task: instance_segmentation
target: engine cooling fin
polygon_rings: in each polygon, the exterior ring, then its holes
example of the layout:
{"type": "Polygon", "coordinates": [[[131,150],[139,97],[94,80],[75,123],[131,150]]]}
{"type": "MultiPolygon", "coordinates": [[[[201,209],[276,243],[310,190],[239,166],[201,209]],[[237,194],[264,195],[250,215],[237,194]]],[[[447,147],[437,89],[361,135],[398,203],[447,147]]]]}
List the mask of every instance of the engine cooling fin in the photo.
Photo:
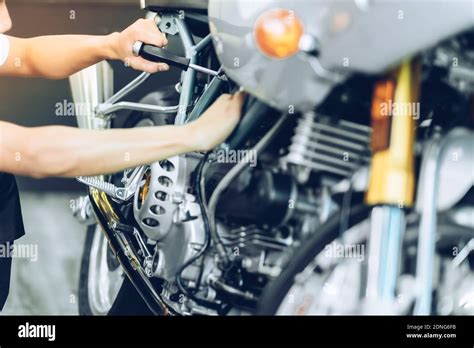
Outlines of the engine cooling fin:
{"type": "Polygon", "coordinates": [[[370,152],[369,148],[371,131],[371,127],[352,122],[345,120],[335,120],[328,116],[324,116],[313,112],[309,112],[300,116],[297,122],[294,133],[288,150],[288,154],[282,158],[282,163],[286,165],[293,165],[305,168],[312,171],[318,171],[327,172],[339,176],[348,177],[358,168],[369,163],[370,159],[370,152]]]}

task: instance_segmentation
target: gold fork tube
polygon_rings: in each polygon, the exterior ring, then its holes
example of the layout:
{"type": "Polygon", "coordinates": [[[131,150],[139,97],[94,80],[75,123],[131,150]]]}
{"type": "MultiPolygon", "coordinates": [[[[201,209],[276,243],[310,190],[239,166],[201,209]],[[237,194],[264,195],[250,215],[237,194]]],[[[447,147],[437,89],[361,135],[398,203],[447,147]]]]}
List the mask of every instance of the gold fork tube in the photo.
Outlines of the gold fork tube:
{"type": "MultiPolygon", "coordinates": [[[[416,116],[413,111],[418,109],[420,67],[417,60],[403,62],[395,74],[395,85],[393,99],[385,101],[398,112],[385,116],[392,118],[386,121],[390,123],[388,148],[373,152],[371,163],[371,169],[368,190],[366,194],[366,203],[370,205],[396,205],[400,207],[412,206],[414,202],[415,183],[414,168],[414,145],[416,116]]],[[[379,105],[380,108],[388,106],[386,105],[379,105]]]]}

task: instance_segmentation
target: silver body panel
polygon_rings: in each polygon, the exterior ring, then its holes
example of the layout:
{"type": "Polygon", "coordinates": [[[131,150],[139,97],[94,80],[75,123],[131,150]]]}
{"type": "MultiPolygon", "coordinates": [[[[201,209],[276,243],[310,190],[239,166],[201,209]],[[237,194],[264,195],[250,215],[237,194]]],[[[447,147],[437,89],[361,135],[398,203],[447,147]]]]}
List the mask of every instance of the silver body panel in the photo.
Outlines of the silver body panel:
{"type": "Polygon", "coordinates": [[[463,198],[466,194],[474,185],[474,132],[463,128],[452,130],[447,137],[446,146],[440,158],[439,184],[438,189],[439,194],[437,207],[438,211],[445,211],[451,208],[463,198]]]}
{"type": "MultiPolygon", "coordinates": [[[[436,170],[436,184],[433,186],[437,188],[438,194],[436,207],[437,211],[442,212],[447,211],[455,206],[466,194],[474,185],[474,147],[474,132],[465,128],[455,128],[448,133],[443,139],[443,150],[432,160],[437,167],[436,170]]],[[[417,196],[422,198],[429,189],[424,180],[418,180],[426,184],[419,185],[417,196]]],[[[416,207],[417,212],[422,212],[424,206],[430,203],[430,201],[419,200],[416,207]]],[[[428,178],[433,176],[429,174],[428,178]]]]}
{"type": "Polygon", "coordinates": [[[273,0],[258,1],[240,0],[210,0],[208,9],[211,31],[218,56],[228,76],[256,96],[281,110],[291,110],[292,106],[303,111],[313,107],[322,101],[336,84],[354,72],[373,73],[380,73],[399,63],[403,59],[416,54],[447,38],[474,26],[474,3],[469,0],[450,1],[446,0],[412,0],[408,1],[366,0],[299,0],[295,1],[273,0]],[[266,11],[275,8],[291,9],[304,24],[304,35],[308,35],[318,42],[320,48],[318,57],[302,52],[283,60],[276,60],[263,55],[257,48],[253,35],[254,24],[259,16],[266,11]]]}

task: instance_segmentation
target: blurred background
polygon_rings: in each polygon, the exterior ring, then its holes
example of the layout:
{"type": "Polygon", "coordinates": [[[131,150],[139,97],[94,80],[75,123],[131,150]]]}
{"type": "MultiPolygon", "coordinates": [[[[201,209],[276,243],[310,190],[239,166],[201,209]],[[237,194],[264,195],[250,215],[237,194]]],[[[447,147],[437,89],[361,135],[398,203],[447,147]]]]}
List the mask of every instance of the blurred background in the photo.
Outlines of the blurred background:
{"type": "MultiPolygon", "coordinates": [[[[77,314],[77,294],[80,263],[85,236],[86,227],[80,224],[73,218],[69,207],[71,200],[85,194],[85,188],[72,179],[48,179],[36,180],[24,177],[18,178],[26,235],[16,243],[38,246],[38,257],[36,262],[20,258],[14,259],[10,293],[3,314],[77,314]]],[[[60,34],[87,34],[100,35],[122,30],[138,18],[145,16],[146,12],[140,9],[139,0],[6,0],[13,23],[13,28],[9,35],[26,38],[34,36],[60,34]]],[[[66,101],[72,102],[68,80],[50,81],[42,79],[18,79],[1,77],[0,82],[0,120],[8,121],[25,126],[41,126],[54,124],[76,126],[75,117],[55,116],[55,103],[66,101]]],[[[131,95],[127,96],[127,100],[136,101],[143,97],[145,89],[174,82],[178,72],[173,69],[169,72],[160,74],[152,77],[131,95]]],[[[132,69],[124,67],[121,62],[111,62],[114,69],[114,83],[116,91],[137,75],[132,69]]]]}

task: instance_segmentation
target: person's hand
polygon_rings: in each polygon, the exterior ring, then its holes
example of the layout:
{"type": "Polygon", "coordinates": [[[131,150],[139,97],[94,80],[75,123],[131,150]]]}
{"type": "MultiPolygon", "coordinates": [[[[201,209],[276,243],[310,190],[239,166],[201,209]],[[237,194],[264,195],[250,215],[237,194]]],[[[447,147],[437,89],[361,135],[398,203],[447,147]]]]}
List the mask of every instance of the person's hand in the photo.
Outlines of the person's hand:
{"type": "Polygon", "coordinates": [[[232,95],[228,94],[223,94],[203,113],[199,119],[186,125],[191,132],[191,137],[194,145],[193,147],[195,151],[208,151],[225,141],[235,128],[239,122],[241,115],[241,110],[246,94],[241,91],[232,95]]]}
{"type": "Polygon", "coordinates": [[[160,71],[165,71],[169,69],[168,65],[164,63],[157,63],[146,60],[141,57],[137,57],[133,55],[133,46],[136,41],[140,41],[149,44],[160,47],[166,46],[168,42],[165,35],[160,31],[155,23],[154,19],[139,19],[134,23],[120,33],[115,33],[110,35],[111,46],[113,54],[112,59],[118,59],[123,61],[126,65],[138,70],[153,73],[160,71]]]}

